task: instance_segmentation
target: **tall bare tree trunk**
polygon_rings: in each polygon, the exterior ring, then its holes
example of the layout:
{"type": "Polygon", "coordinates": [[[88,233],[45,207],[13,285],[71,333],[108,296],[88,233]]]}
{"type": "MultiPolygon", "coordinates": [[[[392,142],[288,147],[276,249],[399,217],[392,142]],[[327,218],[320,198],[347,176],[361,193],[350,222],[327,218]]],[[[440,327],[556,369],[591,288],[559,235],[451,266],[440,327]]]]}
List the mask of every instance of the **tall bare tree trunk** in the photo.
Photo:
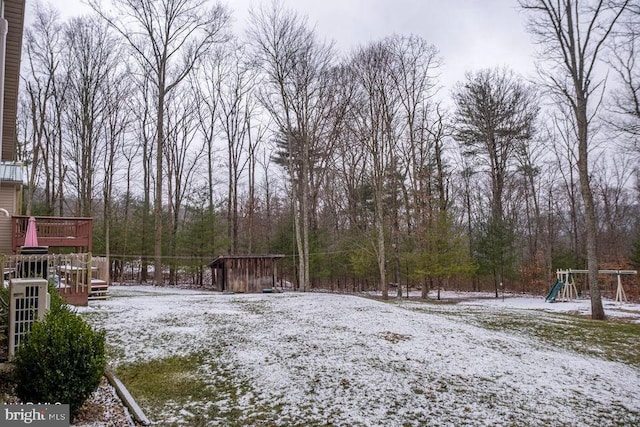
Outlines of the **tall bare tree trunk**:
{"type": "MultiPolygon", "coordinates": [[[[298,191],[292,190],[292,203],[294,227],[294,231],[296,242],[296,246],[298,254],[298,287],[305,292],[307,288],[307,284],[305,281],[305,267],[306,265],[304,261],[303,250],[302,227],[300,223],[301,216],[300,212],[301,208],[299,204],[298,195],[297,197],[298,191]]],[[[294,180],[292,186],[297,186],[294,180]]]]}
{"type": "MultiPolygon", "coordinates": [[[[154,207],[154,221],[155,225],[154,244],[154,285],[163,285],[162,256],[162,203],[163,199],[162,195],[163,159],[164,149],[163,151],[164,135],[164,110],[165,92],[162,88],[158,93],[156,122],[157,126],[156,155],[156,171],[155,184],[154,207]]],[[[158,86],[165,89],[164,72],[158,78],[158,86]]]]}
{"type": "Polygon", "coordinates": [[[596,214],[588,167],[588,129],[587,106],[586,99],[578,95],[578,100],[576,114],[578,133],[578,169],[582,199],[584,204],[585,226],[585,233],[589,288],[593,319],[604,319],[605,316],[598,279],[598,272],[597,235],[598,237],[596,214]]]}
{"type": "Polygon", "coordinates": [[[578,141],[578,166],[580,185],[585,211],[585,231],[588,271],[588,277],[593,319],[601,320],[605,318],[598,281],[597,228],[596,215],[589,175],[588,151],[591,142],[588,130],[598,108],[597,104],[592,106],[593,112],[589,110],[589,100],[592,95],[599,96],[594,92],[604,90],[604,81],[595,75],[595,68],[603,53],[606,41],[616,29],[622,15],[630,4],[631,0],[519,0],[520,4],[530,15],[530,31],[537,39],[542,48],[541,52],[542,62],[551,65],[548,69],[540,69],[541,75],[549,90],[562,103],[569,106],[575,118],[578,141]]]}
{"type": "Polygon", "coordinates": [[[386,271],[386,246],[385,241],[384,218],[383,214],[384,210],[382,195],[382,191],[378,191],[380,196],[376,198],[376,208],[375,219],[376,233],[377,237],[376,242],[377,246],[376,251],[379,274],[381,287],[382,297],[386,301],[389,297],[389,293],[387,276],[386,271]]]}

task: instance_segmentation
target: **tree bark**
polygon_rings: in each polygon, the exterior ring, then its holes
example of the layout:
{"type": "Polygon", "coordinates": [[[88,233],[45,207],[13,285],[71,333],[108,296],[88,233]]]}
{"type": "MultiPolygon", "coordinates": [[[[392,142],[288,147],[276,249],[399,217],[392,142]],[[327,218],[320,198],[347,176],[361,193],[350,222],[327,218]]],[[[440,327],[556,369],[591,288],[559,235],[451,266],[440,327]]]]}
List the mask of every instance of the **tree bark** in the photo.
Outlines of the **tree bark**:
{"type": "Polygon", "coordinates": [[[585,234],[589,289],[591,302],[592,314],[592,318],[598,320],[604,320],[605,316],[598,279],[598,272],[599,268],[598,264],[597,243],[597,224],[595,207],[588,169],[588,128],[586,99],[579,96],[577,105],[576,114],[578,133],[578,168],[581,192],[584,205],[585,225],[585,234]]]}
{"type": "Polygon", "coordinates": [[[614,1],[596,0],[591,2],[575,0],[559,0],[555,2],[547,0],[520,0],[520,5],[530,13],[529,29],[543,47],[544,60],[553,63],[552,71],[541,69],[541,73],[549,91],[570,108],[575,118],[578,141],[578,167],[580,186],[585,212],[585,234],[588,270],[588,278],[592,309],[592,318],[599,320],[605,319],[598,281],[597,222],[592,190],[589,180],[588,150],[590,142],[589,137],[590,119],[596,114],[588,109],[590,96],[600,87],[604,86],[604,80],[594,81],[595,65],[601,58],[606,41],[616,29],[620,18],[630,4],[630,0],[618,0],[614,1]]]}
{"type": "Polygon", "coordinates": [[[164,136],[164,111],[165,91],[164,76],[160,75],[158,82],[159,92],[158,92],[156,121],[157,125],[156,156],[156,168],[154,206],[154,286],[163,285],[162,256],[162,235],[163,231],[162,222],[162,207],[163,171],[162,169],[164,148],[163,150],[164,136]]]}

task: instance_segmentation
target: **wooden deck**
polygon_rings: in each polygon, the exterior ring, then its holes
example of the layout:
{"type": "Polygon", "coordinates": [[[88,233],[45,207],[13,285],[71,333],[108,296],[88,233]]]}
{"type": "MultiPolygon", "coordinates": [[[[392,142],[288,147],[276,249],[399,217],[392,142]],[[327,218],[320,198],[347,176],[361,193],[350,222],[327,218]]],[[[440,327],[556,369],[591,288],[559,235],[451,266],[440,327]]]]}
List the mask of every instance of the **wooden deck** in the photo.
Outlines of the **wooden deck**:
{"type": "MultiPolygon", "coordinates": [[[[39,246],[60,247],[75,247],[77,252],[91,252],[92,248],[92,225],[93,219],[84,217],[47,217],[37,216],[36,219],[38,242],[39,246]]],[[[29,216],[12,216],[12,246],[15,254],[20,246],[24,246],[25,237],[29,216]]]]}
{"type": "Polygon", "coordinates": [[[71,254],[13,255],[0,255],[0,272],[6,282],[13,278],[43,278],[50,281],[67,304],[86,306],[90,300],[107,299],[109,294],[108,265],[104,257],[93,257],[88,253],[71,254]]]}

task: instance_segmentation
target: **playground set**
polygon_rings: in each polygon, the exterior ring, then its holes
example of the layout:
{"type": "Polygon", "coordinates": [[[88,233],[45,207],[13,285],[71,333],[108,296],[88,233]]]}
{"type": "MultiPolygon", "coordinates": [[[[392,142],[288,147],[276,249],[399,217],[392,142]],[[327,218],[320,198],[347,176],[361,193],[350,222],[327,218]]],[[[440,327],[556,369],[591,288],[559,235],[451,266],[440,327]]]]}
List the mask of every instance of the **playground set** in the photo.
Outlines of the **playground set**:
{"type": "MultiPolygon", "coordinates": [[[[562,270],[558,269],[556,272],[556,281],[545,299],[546,302],[565,301],[569,301],[578,297],[578,292],[575,283],[574,274],[587,274],[589,270],[578,270],[574,269],[562,270]]],[[[633,275],[637,274],[637,270],[598,270],[598,274],[617,275],[617,285],[615,302],[628,302],[622,283],[622,275],[633,275]]]]}

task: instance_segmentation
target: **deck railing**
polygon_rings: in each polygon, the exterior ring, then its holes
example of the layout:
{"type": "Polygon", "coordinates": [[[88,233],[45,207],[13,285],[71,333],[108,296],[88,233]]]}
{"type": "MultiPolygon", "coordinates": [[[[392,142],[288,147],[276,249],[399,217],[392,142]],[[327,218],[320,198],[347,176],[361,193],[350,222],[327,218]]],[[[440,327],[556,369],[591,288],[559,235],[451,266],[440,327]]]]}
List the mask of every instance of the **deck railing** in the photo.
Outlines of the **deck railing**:
{"type": "MultiPolygon", "coordinates": [[[[71,247],[78,248],[78,251],[91,252],[92,248],[92,225],[93,219],[85,217],[51,217],[35,216],[38,241],[39,246],[60,247],[71,247]]],[[[15,253],[19,247],[24,245],[29,216],[13,216],[12,245],[15,253]]]]}
{"type": "Polygon", "coordinates": [[[52,284],[67,303],[75,305],[87,305],[92,291],[92,285],[95,289],[96,282],[100,282],[101,287],[109,286],[107,282],[96,278],[103,274],[98,267],[101,263],[103,258],[97,258],[94,266],[91,253],[79,253],[77,254],[22,255],[0,256],[0,270],[6,286],[11,278],[45,278],[52,284]]]}

